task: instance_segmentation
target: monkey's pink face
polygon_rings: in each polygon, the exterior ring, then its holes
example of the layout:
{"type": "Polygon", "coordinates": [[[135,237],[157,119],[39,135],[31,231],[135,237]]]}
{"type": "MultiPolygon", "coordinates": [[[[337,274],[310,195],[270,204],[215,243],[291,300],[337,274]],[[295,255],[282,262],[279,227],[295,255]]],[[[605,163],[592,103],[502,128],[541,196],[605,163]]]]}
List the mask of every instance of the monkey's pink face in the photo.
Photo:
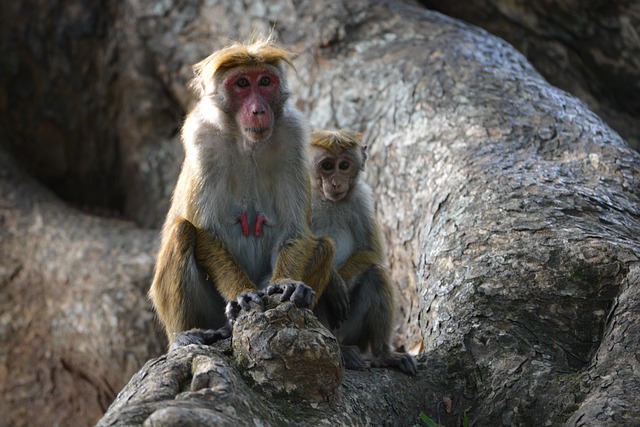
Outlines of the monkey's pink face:
{"type": "Polygon", "coordinates": [[[345,198],[349,191],[352,180],[358,174],[358,167],[349,157],[328,155],[317,159],[315,166],[319,189],[323,192],[324,197],[332,201],[339,201],[345,198]]]}
{"type": "Polygon", "coordinates": [[[270,137],[273,129],[274,121],[273,104],[280,91],[280,78],[275,72],[268,68],[252,68],[248,67],[235,69],[224,79],[224,87],[236,110],[236,120],[244,136],[251,141],[256,142],[263,141],[270,137]]]}

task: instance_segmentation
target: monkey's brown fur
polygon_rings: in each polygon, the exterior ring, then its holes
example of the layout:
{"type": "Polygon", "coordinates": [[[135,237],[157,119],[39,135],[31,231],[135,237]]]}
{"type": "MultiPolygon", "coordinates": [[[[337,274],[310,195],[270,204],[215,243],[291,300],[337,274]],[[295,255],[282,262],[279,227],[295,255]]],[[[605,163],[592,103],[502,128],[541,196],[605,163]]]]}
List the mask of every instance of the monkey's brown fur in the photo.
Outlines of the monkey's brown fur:
{"type": "MultiPolygon", "coordinates": [[[[310,190],[308,171],[308,133],[305,119],[293,106],[289,99],[282,63],[291,64],[292,53],[274,45],[271,39],[261,39],[246,45],[238,43],[214,53],[195,66],[195,81],[201,92],[201,99],[186,118],[182,132],[185,158],[162,232],[162,239],[153,282],[149,294],[171,343],[176,339],[175,334],[192,328],[211,329],[221,328],[226,324],[225,307],[227,303],[264,288],[269,284],[299,286],[304,282],[315,291],[315,301],[322,298],[330,281],[336,248],[331,240],[314,236],[309,228],[310,190]]],[[[343,282],[334,285],[342,287],[342,297],[339,288],[331,292],[337,317],[344,317],[348,301],[343,282]]]]}
{"type": "Polygon", "coordinates": [[[236,42],[229,46],[219,50],[213,53],[193,66],[195,77],[192,82],[192,86],[202,95],[211,90],[214,82],[214,76],[220,71],[228,70],[233,68],[266,65],[272,65],[281,69],[283,63],[295,69],[292,60],[296,55],[295,53],[282,48],[275,45],[271,36],[267,38],[256,38],[249,43],[236,42]]]}
{"type": "Polygon", "coordinates": [[[312,157],[312,178],[315,183],[312,190],[312,230],[317,234],[333,238],[336,243],[336,264],[339,274],[346,283],[349,291],[350,309],[346,320],[336,332],[343,351],[343,357],[348,368],[359,368],[363,366],[364,354],[370,352],[372,366],[392,366],[410,374],[415,374],[417,370],[415,359],[407,354],[392,351],[390,344],[394,323],[395,309],[394,290],[391,279],[383,264],[383,249],[380,229],[374,214],[373,200],[370,187],[359,178],[359,173],[363,170],[366,159],[365,147],[361,146],[361,134],[350,131],[318,131],[311,135],[312,157]]]}
{"type": "Polygon", "coordinates": [[[311,136],[311,144],[313,147],[323,149],[335,155],[338,155],[345,151],[349,150],[358,149],[355,151],[362,151],[361,141],[362,137],[362,134],[358,132],[347,130],[323,130],[323,131],[314,131],[311,136]]]}
{"type": "Polygon", "coordinates": [[[292,60],[296,55],[295,53],[281,48],[274,45],[271,38],[258,39],[248,44],[238,42],[215,52],[203,60],[194,65],[194,70],[198,79],[212,79],[216,72],[222,68],[233,68],[253,65],[270,64],[274,65],[283,62],[294,68],[292,60]]]}

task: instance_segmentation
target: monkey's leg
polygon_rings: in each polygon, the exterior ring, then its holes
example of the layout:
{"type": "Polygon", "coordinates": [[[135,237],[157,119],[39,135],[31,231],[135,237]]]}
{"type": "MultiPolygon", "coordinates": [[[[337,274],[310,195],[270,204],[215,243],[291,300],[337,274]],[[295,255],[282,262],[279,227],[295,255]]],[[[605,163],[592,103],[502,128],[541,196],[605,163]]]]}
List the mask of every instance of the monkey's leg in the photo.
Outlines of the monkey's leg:
{"type": "MultiPolygon", "coordinates": [[[[349,294],[350,308],[346,321],[342,325],[336,332],[340,345],[343,361],[346,369],[362,370],[371,366],[365,356],[365,352],[368,347],[368,341],[364,323],[367,318],[368,310],[371,305],[365,288],[366,282],[353,279],[349,286],[351,290],[349,294]]],[[[322,319],[321,314],[318,318],[322,319]]]]}
{"type": "Polygon", "coordinates": [[[369,327],[370,333],[370,346],[373,357],[371,365],[375,367],[394,367],[407,374],[414,375],[417,373],[417,364],[414,357],[406,353],[402,353],[393,351],[390,344],[394,326],[395,302],[391,279],[385,269],[378,265],[373,265],[365,274],[364,279],[370,282],[372,288],[379,297],[377,301],[373,301],[372,308],[369,312],[367,321],[371,326],[369,327]],[[377,327],[380,332],[376,334],[377,327]],[[385,313],[381,317],[380,313],[385,313]]]}
{"type": "MultiPolygon", "coordinates": [[[[318,303],[313,310],[319,320],[323,325],[334,333],[338,337],[338,328],[342,325],[343,321],[347,319],[348,311],[346,311],[343,319],[334,308],[335,305],[329,299],[332,287],[330,283],[322,299],[318,303]]],[[[350,369],[361,370],[370,367],[369,361],[367,361],[359,347],[355,345],[340,345],[342,358],[345,368],[350,369]]],[[[334,270],[331,275],[333,280],[339,280],[346,291],[346,286],[339,275],[334,270]]]]}
{"type": "Polygon", "coordinates": [[[342,323],[346,320],[349,312],[349,299],[346,285],[338,273],[332,268],[328,285],[327,286],[325,292],[314,308],[314,312],[324,326],[331,330],[335,330],[340,327],[342,323]]]}
{"type": "Polygon", "coordinates": [[[341,343],[345,345],[355,345],[363,351],[369,348],[373,356],[371,365],[375,367],[395,367],[406,373],[414,375],[417,371],[417,366],[414,358],[409,354],[395,352],[391,350],[390,342],[393,328],[395,306],[391,280],[384,268],[378,265],[372,265],[359,276],[351,294],[352,309],[349,317],[340,331],[341,343]]]}
{"type": "MultiPolygon", "coordinates": [[[[181,218],[176,220],[170,228],[159,253],[156,271],[150,292],[150,296],[153,302],[159,317],[165,328],[170,344],[174,342],[176,333],[194,328],[215,329],[222,327],[227,323],[224,314],[225,302],[211,282],[207,281],[206,276],[197,265],[194,254],[197,237],[197,229],[186,219],[181,218]]],[[[202,342],[207,341],[204,336],[202,342]]]]}

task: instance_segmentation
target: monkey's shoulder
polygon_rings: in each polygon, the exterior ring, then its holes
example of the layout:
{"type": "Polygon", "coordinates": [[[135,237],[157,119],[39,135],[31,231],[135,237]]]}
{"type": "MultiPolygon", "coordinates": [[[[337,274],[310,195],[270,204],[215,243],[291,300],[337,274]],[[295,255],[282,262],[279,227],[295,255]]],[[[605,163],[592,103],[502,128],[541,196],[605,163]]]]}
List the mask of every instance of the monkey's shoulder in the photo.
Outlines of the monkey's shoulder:
{"type": "Polygon", "coordinates": [[[283,113],[279,115],[278,119],[278,123],[281,127],[298,129],[302,132],[308,133],[308,125],[306,117],[301,111],[296,108],[291,100],[287,100],[283,107],[283,113]]]}
{"type": "Polygon", "coordinates": [[[374,198],[372,189],[367,183],[360,179],[355,185],[351,195],[353,205],[365,210],[367,214],[372,214],[374,210],[374,198]]]}
{"type": "Polygon", "coordinates": [[[187,115],[182,126],[182,135],[184,141],[190,141],[196,136],[211,133],[216,133],[221,134],[225,128],[231,123],[230,118],[225,116],[219,108],[207,98],[201,99],[187,115]]]}

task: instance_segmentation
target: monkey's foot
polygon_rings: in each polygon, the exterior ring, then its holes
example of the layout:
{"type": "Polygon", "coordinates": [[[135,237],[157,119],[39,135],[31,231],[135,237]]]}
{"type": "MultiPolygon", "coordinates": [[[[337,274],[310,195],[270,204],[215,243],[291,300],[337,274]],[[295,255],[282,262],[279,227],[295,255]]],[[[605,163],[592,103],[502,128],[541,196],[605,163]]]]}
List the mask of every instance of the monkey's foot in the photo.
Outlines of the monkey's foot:
{"type": "Polygon", "coordinates": [[[372,362],[372,366],[377,367],[394,367],[407,374],[412,375],[417,375],[417,363],[414,357],[406,353],[393,352],[389,352],[376,357],[372,362]]]}
{"type": "Polygon", "coordinates": [[[290,301],[300,308],[307,308],[311,306],[315,298],[315,291],[305,284],[301,282],[288,282],[284,283],[271,284],[266,291],[266,295],[281,294],[280,302],[290,301]]]}
{"type": "Polygon", "coordinates": [[[192,330],[173,333],[172,340],[169,351],[171,351],[180,347],[192,344],[201,345],[210,345],[220,340],[227,338],[231,336],[231,329],[230,325],[225,325],[224,327],[217,329],[190,329],[192,330]]]}
{"type": "Polygon", "coordinates": [[[356,346],[340,346],[343,362],[346,369],[357,370],[361,370],[369,368],[370,366],[369,362],[365,358],[363,354],[360,349],[356,346]]]}

